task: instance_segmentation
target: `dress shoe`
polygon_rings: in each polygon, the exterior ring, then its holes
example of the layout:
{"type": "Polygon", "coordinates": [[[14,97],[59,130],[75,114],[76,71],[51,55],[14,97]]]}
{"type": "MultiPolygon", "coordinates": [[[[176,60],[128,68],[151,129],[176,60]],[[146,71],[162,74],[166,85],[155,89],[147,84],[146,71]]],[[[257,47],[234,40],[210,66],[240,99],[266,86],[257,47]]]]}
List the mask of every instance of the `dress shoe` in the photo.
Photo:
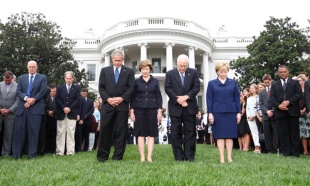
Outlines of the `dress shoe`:
{"type": "Polygon", "coordinates": [[[99,163],[104,163],[108,160],[104,159],[100,159],[98,158],[99,163]]]}

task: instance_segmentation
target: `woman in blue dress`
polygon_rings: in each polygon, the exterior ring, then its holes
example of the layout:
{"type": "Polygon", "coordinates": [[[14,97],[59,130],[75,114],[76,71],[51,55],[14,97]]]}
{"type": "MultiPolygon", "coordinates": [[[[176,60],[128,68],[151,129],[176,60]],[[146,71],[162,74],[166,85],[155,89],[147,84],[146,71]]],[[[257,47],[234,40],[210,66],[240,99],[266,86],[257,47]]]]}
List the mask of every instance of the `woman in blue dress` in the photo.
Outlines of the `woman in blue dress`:
{"type": "Polygon", "coordinates": [[[217,139],[217,146],[219,151],[220,157],[220,162],[225,164],[224,151],[226,145],[227,156],[228,162],[233,162],[232,158],[233,138],[238,138],[238,131],[237,124],[240,123],[241,115],[240,94],[237,83],[235,80],[227,78],[229,67],[228,63],[218,62],[215,67],[218,78],[210,81],[209,82],[206,95],[207,99],[208,117],[209,121],[212,125],[212,133],[214,138],[217,139]]]}

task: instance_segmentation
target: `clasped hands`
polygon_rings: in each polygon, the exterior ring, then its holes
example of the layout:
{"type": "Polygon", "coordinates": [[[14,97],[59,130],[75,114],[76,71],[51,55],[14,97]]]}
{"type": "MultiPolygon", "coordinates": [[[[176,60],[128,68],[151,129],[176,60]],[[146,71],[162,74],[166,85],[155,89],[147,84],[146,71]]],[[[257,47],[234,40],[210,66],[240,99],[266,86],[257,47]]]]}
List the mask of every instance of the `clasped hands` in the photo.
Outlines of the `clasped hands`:
{"type": "Polygon", "coordinates": [[[291,103],[290,102],[286,100],[287,101],[283,101],[278,107],[279,109],[285,111],[283,110],[288,110],[287,106],[291,103]]]}
{"type": "Polygon", "coordinates": [[[12,112],[10,110],[5,108],[1,108],[0,110],[0,114],[4,116],[6,116],[10,114],[12,112]]]}
{"type": "Polygon", "coordinates": [[[177,103],[183,107],[187,107],[188,105],[188,103],[186,102],[189,97],[190,96],[185,95],[183,96],[177,96],[177,103]]]}
{"type": "Polygon", "coordinates": [[[111,106],[115,107],[119,105],[119,104],[123,102],[123,98],[121,97],[115,97],[111,98],[108,98],[107,101],[111,106]]]}
{"type": "Polygon", "coordinates": [[[24,107],[27,109],[28,108],[34,104],[35,104],[35,101],[37,101],[33,98],[27,98],[25,104],[24,102],[24,107]]]}

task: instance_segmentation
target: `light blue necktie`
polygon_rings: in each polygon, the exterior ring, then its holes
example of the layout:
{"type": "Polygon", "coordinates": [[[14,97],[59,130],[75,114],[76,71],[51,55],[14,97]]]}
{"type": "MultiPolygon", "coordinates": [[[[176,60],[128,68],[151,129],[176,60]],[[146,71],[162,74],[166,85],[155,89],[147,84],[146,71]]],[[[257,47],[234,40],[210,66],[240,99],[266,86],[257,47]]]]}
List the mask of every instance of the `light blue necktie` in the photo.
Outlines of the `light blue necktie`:
{"type": "Polygon", "coordinates": [[[115,70],[115,75],[114,73],[115,78],[115,82],[116,84],[118,82],[119,74],[118,66],[115,70]]]}
{"type": "Polygon", "coordinates": [[[70,90],[70,85],[68,85],[67,88],[67,94],[69,94],[70,90]]]}
{"type": "Polygon", "coordinates": [[[184,86],[184,73],[181,73],[181,76],[182,86],[184,86]]]}
{"type": "Polygon", "coordinates": [[[30,97],[31,87],[32,89],[33,77],[34,77],[33,74],[30,78],[29,85],[27,91],[27,96],[30,97]]]}

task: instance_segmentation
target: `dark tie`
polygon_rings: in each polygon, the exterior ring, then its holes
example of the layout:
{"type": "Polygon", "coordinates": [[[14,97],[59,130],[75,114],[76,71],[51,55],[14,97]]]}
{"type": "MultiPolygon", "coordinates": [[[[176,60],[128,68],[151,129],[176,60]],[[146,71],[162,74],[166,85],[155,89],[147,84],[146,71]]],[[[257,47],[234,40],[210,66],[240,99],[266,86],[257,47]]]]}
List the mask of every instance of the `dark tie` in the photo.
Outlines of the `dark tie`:
{"type": "Polygon", "coordinates": [[[181,76],[182,86],[184,86],[184,73],[185,72],[181,73],[181,76]]]}
{"type": "Polygon", "coordinates": [[[285,79],[283,79],[283,86],[282,84],[283,88],[284,92],[286,90],[286,86],[287,84],[285,79]]]}
{"type": "Polygon", "coordinates": [[[267,94],[269,98],[270,96],[270,89],[271,88],[267,87],[267,94]]]}
{"type": "Polygon", "coordinates": [[[28,88],[27,91],[27,96],[30,97],[31,87],[32,89],[33,77],[35,76],[31,75],[28,88]]]}
{"type": "Polygon", "coordinates": [[[283,86],[282,84],[284,93],[283,95],[283,99],[286,100],[286,96],[285,92],[287,83],[286,82],[284,78],[283,81],[283,86]]]}
{"type": "Polygon", "coordinates": [[[115,75],[114,73],[115,77],[115,82],[116,84],[118,82],[119,74],[118,66],[115,70],[115,75]]]}

